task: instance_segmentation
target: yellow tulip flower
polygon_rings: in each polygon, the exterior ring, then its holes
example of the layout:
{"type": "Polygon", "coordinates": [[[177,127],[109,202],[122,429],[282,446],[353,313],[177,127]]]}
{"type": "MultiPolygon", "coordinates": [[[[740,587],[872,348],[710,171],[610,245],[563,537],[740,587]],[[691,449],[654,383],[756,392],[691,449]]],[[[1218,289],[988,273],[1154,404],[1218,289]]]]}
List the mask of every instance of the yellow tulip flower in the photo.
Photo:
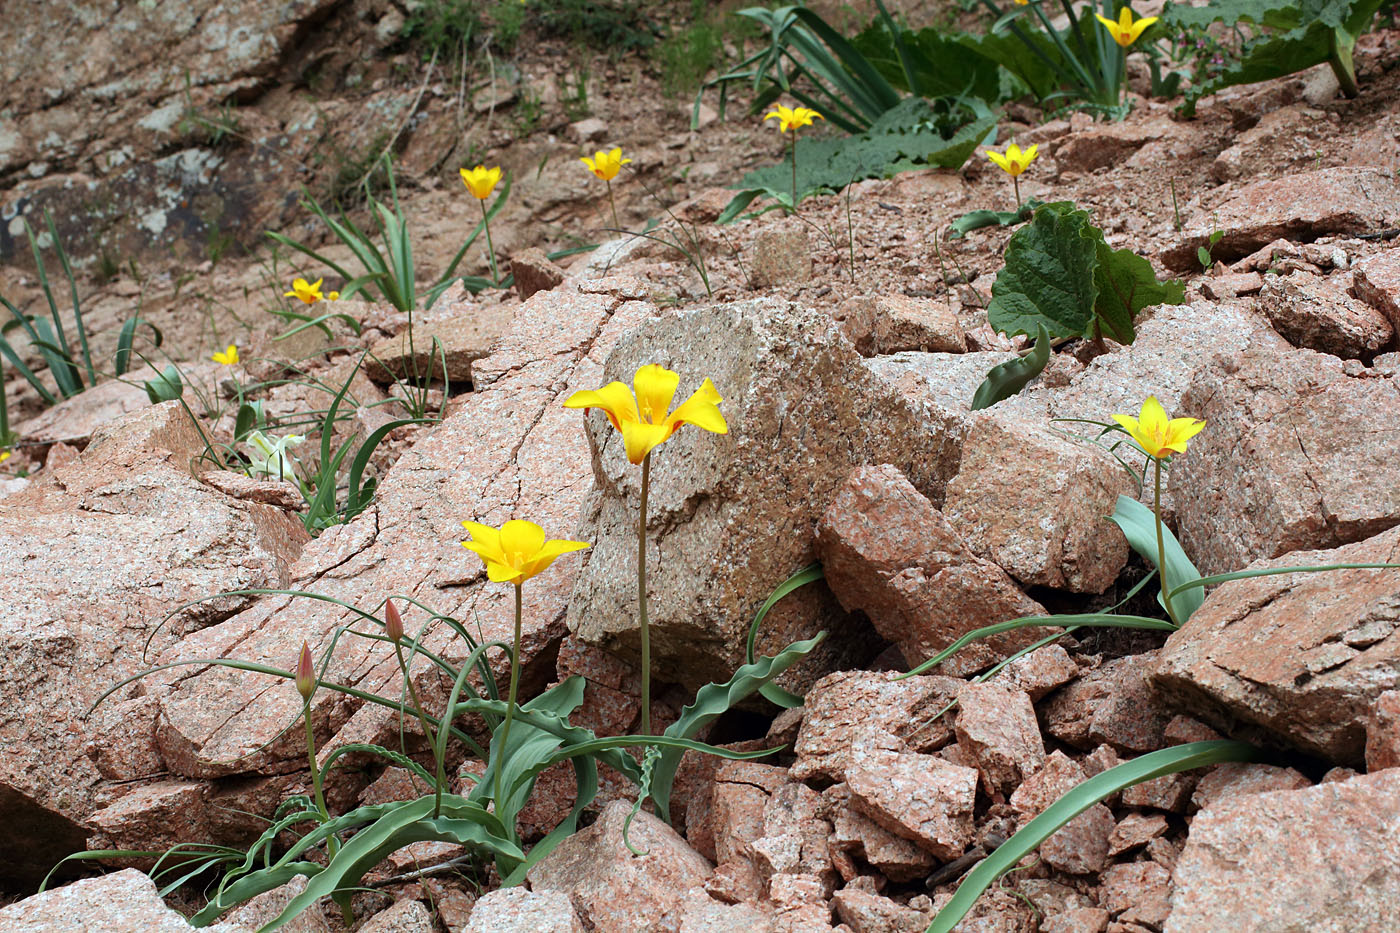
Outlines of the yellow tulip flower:
{"type": "Polygon", "coordinates": [[[628,459],[633,465],[642,463],[651,450],[668,440],[682,424],[691,424],[713,433],[728,434],[727,425],[716,404],[723,399],[707,377],[699,389],[672,412],[670,406],[679,383],[679,374],[658,364],[647,364],[638,369],[633,380],[634,389],[629,389],[623,382],[615,381],[597,390],[576,391],[564,403],[568,408],[603,409],[614,428],[622,433],[628,459]]]}
{"type": "Polygon", "coordinates": [[[1094,14],[1100,23],[1106,28],[1117,43],[1125,49],[1134,44],[1144,31],[1159,19],[1159,17],[1144,17],[1135,21],[1131,9],[1126,6],[1120,11],[1120,18],[1116,22],[1100,14],[1094,14]]]}
{"type": "Polygon", "coordinates": [[[211,358],[214,362],[224,365],[235,365],[239,363],[239,356],[237,348],[235,344],[229,344],[225,351],[214,353],[211,358]]]}
{"type": "Polygon", "coordinates": [[[461,176],[464,183],[473,196],[482,201],[488,198],[501,177],[502,171],[499,166],[487,169],[481,164],[470,170],[464,168],[459,170],[461,176]]]}
{"type": "Polygon", "coordinates": [[[1117,414],[1111,416],[1150,457],[1159,460],[1169,457],[1173,453],[1184,453],[1187,449],[1189,440],[1204,428],[1205,422],[1194,418],[1184,417],[1169,420],[1161,403],[1153,396],[1149,396],[1143,404],[1138,418],[1117,414]]]}
{"type": "Polygon", "coordinates": [[[1004,154],[990,150],[985,153],[989,159],[1009,175],[1015,177],[1025,172],[1038,155],[1038,145],[1033,145],[1023,151],[1017,144],[1013,143],[1007,146],[1004,154]]]}
{"type": "Polygon", "coordinates": [[[568,540],[546,540],[544,530],[535,523],[522,520],[510,520],[499,529],[469,521],[462,522],[472,536],[472,540],[461,542],[463,546],[479,555],[486,565],[489,579],[493,582],[504,582],[518,585],[544,570],[561,555],[589,547],[587,543],[568,540]]]}
{"type": "Polygon", "coordinates": [[[0,463],[2,463],[11,458],[11,451],[0,451],[0,463]]]}
{"type": "Polygon", "coordinates": [[[324,279],[318,279],[313,283],[309,283],[304,279],[298,278],[293,282],[291,291],[284,293],[284,297],[295,297],[309,305],[325,299],[320,289],[324,279]]]}
{"type": "Polygon", "coordinates": [[[586,156],[579,158],[600,180],[610,181],[618,175],[622,165],[632,163],[631,158],[622,158],[622,151],[620,147],[615,147],[609,152],[597,151],[592,158],[586,156]]]}
{"type": "Polygon", "coordinates": [[[763,121],[776,117],[779,121],[780,132],[784,133],[812,124],[813,119],[825,119],[820,113],[810,108],[799,107],[792,109],[777,104],[775,109],[764,115],[763,121]]]}

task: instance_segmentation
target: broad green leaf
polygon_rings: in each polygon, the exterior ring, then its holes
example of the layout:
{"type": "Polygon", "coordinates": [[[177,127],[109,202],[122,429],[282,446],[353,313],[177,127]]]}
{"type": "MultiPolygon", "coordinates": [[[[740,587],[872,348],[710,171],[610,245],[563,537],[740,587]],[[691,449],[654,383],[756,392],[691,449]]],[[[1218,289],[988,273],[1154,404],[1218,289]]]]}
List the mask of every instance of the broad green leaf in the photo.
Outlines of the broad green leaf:
{"type": "MultiPolygon", "coordinates": [[[[1170,529],[1163,526],[1163,549],[1165,553],[1166,577],[1168,591],[1177,593],[1171,600],[1183,625],[1204,601],[1204,589],[1192,588],[1178,592],[1178,587],[1201,578],[1201,574],[1187,556],[1170,529]]],[[[1154,567],[1158,567],[1157,528],[1155,515],[1152,510],[1135,499],[1120,494],[1114,512],[1110,519],[1120,527],[1132,548],[1154,567]]],[[[1165,607],[1163,595],[1159,593],[1159,602],[1165,607]]]]}
{"type": "Polygon", "coordinates": [[[1094,273],[1097,260],[1097,245],[1101,238],[1084,211],[1055,209],[1047,206],[1037,210],[1031,222],[1013,235],[1005,252],[1005,264],[992,288],[993,299],[988,306],[988,320],[995,329],[1008,335],[1036,334],[1043,325],[1052,338],[1086,336],[1094,319],[1097,290],[1094,273]]]}
{"type": "Polygon", "coordinates": [[[179,369],[173,364],[168,364],[158,376],[144,382],[144,388],[150,401],[155,404],[180,398],[183,394],[184,388],[179,369]]]}
{"type": "MultiPolygon", "coordinates": [[[[694,701],[683,709],[679,718],[665,730],[666,737],[692,739],[703,728],[806,656],[825,638],[826,632],[822,632],[812,638],[791,644],[775,655],[739,667],[726,683],[709,683],[698,691],[694,701]]],[[[673,779],[684,752],[684,748],[666,747],[657,754],[648,783],[641,788],[643,798],[649,795],[655,803],[657,813],[669,822],[669,805],[673,779]]]]}
{"type": "MultiPolygon", "coordinates": [[[[870,178],[889,177],[898,172],[919,169],[961,167],[983,138],[996,127],[996,114],[974,121],[947,138],[937,127],[940,117],[926,101],[909,97],[876,121],[869,131],[859,136],[831,138],[799,139],[797,146],[797,202],[816,193],[839,191],[854,181],[870,178]]],[[[737,217],[760,194],[790,203],[792,195],[792,153],[782,162],[750,172],[733,187],[739,192],[720,216],[723,223],[737,217]]]]}
{"type": "Polygon", "coordinates": [[[984,410],[1018,393],[1028,383],[1043,371],[1049,360],[1051,340],[1043,323],[1038,326],[1037,338],[1032,352],[1025,356],[1002,363],[993,368],[976,391],[971,402],[971,411],[984,410]]]}
{"type": "Polygon", "coordinates": [[[1222,762],[1254,762],[1267,760],[1266,752],[1249,744],[1231,741],[1210,741],[1190,743],[1149,753],[1100,773],[1076,786],[1024,826],[966,875],[951,898],[926,929],[926,933],[951,933],[972,908],[983,892],[1072,819],[1113,794],[1145,781],[1222,762]]]}
{"type": "Polygon", "coordinates": [[[1135,334],[1133,321],[1143,308],[1163,304],[1180,304],[1184,302],[1185,290],[1183,283],[1177,280],[1159,282],[1149,261],[1126,248],[1115,250],[1100,240],[1095,275],[1098,293],[1095,308],[1103,335],[1125,345],[1133,341],[1135,334]]]}

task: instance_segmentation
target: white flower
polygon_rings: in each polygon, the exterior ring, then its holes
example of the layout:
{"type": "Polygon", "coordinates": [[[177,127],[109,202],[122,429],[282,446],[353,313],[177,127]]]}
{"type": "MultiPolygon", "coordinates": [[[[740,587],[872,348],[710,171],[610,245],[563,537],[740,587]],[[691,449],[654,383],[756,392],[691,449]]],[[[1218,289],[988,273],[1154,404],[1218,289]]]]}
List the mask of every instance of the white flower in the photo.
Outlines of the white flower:
{"type": "Polygon", "coordinates": [[[304,437],[300,435],[289,435],[275,440],[265,435],[260,431],[253,431],[246,442],[251,451],[248,472],[251,477],[266,476],[281,480],[297,481],[294,466],[294,458],[288,452],[288,448],[296,445],[303,441],[304,437]]]}

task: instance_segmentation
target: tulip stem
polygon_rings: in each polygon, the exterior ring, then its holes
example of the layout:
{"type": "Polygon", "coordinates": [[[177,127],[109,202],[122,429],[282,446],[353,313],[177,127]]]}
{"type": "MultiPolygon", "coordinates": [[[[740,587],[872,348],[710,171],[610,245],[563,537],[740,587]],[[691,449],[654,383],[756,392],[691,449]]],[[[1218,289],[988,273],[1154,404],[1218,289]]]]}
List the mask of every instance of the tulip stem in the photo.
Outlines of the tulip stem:
{"type": "Polygon", "coordinates": [[[647,539],[646,533],[649,481],[650,452],[643,458],[640,499],[640,515],[638,529],[638,595],[640,630],[641,670],[641,735],[651,735],[650,683],[651,675],[651,656],[647,604],[646,561],[647,539]]]}
{"type": "Polygon", "coordinates": [[[1166,562],[1164,542],[1163,521],[1161,513],[1161,459],[1154,457],[1155,478],[1154,491],[1154,511],[1158,556],[1158,566],[1162,598],[1165,607],[1172,624],[1179,629],[1181,624],[1171,603],[1166,571],[1166,562]]]}
{"type": "MultiPolygon", "coordinates": [[[[427,717],[403,656],[401,647],[396,641],[394,648],[400,669],[416,712],[430,747],[436,749],[436,734],[427,717]]],[[[445,766],[443,760],[437,759],[436,765],[439,800],[446,786],[445,766]]]]}
{"type": "Polygon", "coordinates": [[[1022,209],[1022,200],[1019,191],[1019,180],[1018,176],[1013,174],[1012,177],[1014,190],[1017,204],[1018,212],[1022,209]]]}
{"type": "Polygon", "coordinates": [[[797,211],[797,176],[796,153],[796,144],[797,132],[795,128],[792,133],[790,149],[791,153],[791,173],[792,185],[791,189],[792,199],[791,211],[795,214],[797,211]]]}
{"type": "MultiPolygon", "coordinates": [[[[511,647],[510,674],[507,703],[500,741],[495,750],[495,756],[498,760],[491,761],[495,771],[494,780],[494,798],[497,817],[504,820],[504,802],[502,798],[502,773],[507,753],[507,747],[517,696],[519,677],[519,645],[521,640],[522,618],[522,586],[518,581],[515,585],[515,612],[514,635],[511,647]]],[[[514,826],[506,826],[507,833],[513,832],[514,826]]]]}
{"type": "Polygon", "coordinates": [[[499,286],[500,282],[500,278],[494,253],[494,248],[489,227],[489,218],[484,199],[479,201],[483,216],[483,223],[487,240],[489,265],[492,272],[493,284],[499,286]]]}
{"type": "MultiPolygon", "coordinates": [[[[304,699],[304,718],[310,779],[312,785],[314,800],[323,822],[328,822],[330,817],[325,803],[322,786],[322,776],[316,762],[316,746],[312,718],[310,697],[304,699]]],[[[333,859],[338,851],[338,838],[333,834],[327,839],[328,856],[333,859]]]]}
{"type": "Polygon", "coordinates": [[[622,230],[616,209],[615,201],[611,184],[611,179],[606,179],[605,182],[607,186],[608,195],[610,204],[614,228],[618,230],[622,230]]]}

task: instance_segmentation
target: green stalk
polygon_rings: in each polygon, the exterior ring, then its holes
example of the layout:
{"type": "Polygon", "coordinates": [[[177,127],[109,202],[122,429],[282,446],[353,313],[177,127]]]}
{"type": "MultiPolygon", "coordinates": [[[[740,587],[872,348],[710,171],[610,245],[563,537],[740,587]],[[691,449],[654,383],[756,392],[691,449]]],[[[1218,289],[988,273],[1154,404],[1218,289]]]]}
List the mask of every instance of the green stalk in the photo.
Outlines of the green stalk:
{"type": "Polygon", "coordinates": [[[618,215],[616,209],[615,201],[611,184],[611,179],[605,179],[610,203],[612,216],[615,229],[620,230],[622,229],[618,219],[618,215]]]}
{"type": "Polygon", "coordinates": [[[5,392],[5,377],[3,360],[0,360],[0,450],[5,449],[10,442],[9,419],[5,392]]]}
{"type": "Polygon", "coordinates": [[[1161,515],[1161,459],[1154,457],[1155,478],[1154,487],[1154,513],[1158,554],[1158,568],[1163,602],[1172,623],[1176,628],[1180,628],[1181,624],[1172,605],[1166,574],[1166,563],[1163,530],[1163,521],[1161,515]]]}
{"type": "MultiPolygon", "coordinates": [[[[401,646],[395,642],[394,648],[400,669],[422,728],[432,748],[436,749],[436,735],[428,720],[403,656],[401,646]]],[[[446,787],[445,765],[442,758],[435,755],[437,778],[440,787],[446,787]]]]}
{"type": "Polygon", "coordinates": [[[483,223],[486,235],[488,248],[488,258],[493,277],[493,284],[499,286],[500,278],[494,254],[494,248],[489,228],[489,216],[486,211],[485,200],[481,198],[480,203],[483,216],[483,223]]]}
{"type": "Polygon", "coordinates": [[[1018,213],[1022,207],[1022,200],[1019,191],[1019,176],[1013,174],[1012,177],[1014,190],[1018,209],[1018,213]]]}
{"type": "Polygon", "coordinates": [[[794,214],[797,212],[797,176],[796,157],[795,153],[796,147],[797,130],[794,128],[790,144],[792,176],[792,204],[791,209],[794,214]]]}
{"type": "Polygon", "coordinates": [[[1339,28],[1334,28],[1329,38],[1329,56],[1328,63],[1337,79],[1341,90],[1347,98],[1355,98],[1359,96],[1359,89],[1356,83],[1353,56],[1354,41],[1339,28]]]}
{"type": "Polygon", "coordinates": [[[511,648],[510,676],[505,716],[502,728],[501,740],[495,751],[501,760],[492,762],[495,771],[494,794],[497,815],[503,818],[504,804],[502,796],[502,775],[508,740],[516,704],[519,676],[519,647],[521,639],[522,619],[522,584],[517,582],[515,586],[515,612],[514,635],[511,648]]]}
{"type": "Polygon", "coordinates": [[[651,735],[650,693],[651,656],[647,604],[646,565],[646,529],[649,480],[650,452],[643,459],[640,500],[640,516],[638,528],[638,595],[641,647],[641,735],[651,735]]]}
{"type": "MultiPolygon", "coordinates": [[[[323,777],[316,763],[316,748],[312,718],[310,697],[304,701],[304,718],[309,769],[315,803],[323,821],[328,823],[330,819],[324,798],[322,785],[323,777]]],[[[337,837],[332,833],[327,839],[328,857],[333,860],[339,848],[337,837]]]]}

